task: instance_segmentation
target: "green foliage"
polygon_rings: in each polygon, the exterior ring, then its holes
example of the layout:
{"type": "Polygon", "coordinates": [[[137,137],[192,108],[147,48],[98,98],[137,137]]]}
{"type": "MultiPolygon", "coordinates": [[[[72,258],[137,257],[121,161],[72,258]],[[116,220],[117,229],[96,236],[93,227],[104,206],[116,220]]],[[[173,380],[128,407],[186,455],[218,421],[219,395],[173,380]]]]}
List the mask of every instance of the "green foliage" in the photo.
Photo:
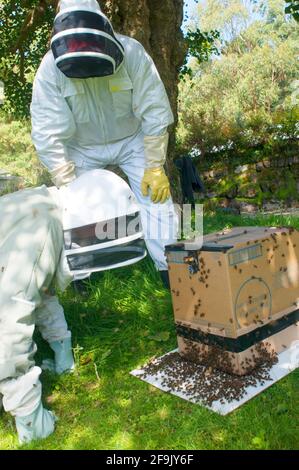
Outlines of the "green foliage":
{"type": "Polygon", "coordinates": [[[5,99],[3,108],[9,114],[11,114],[18,118],[28,116],[31,97],[33,77],[36,70],[43,56],[47,51],[49,47],[49,36],[55,12],[51,1],[45,0],[41,2],[37,0],[2,0],[0,3],[0,79],[5,83],[5,99]]]}
{"type": "Polygon", "coordinates": [[[298,198],[298,191],[296,181],[292,172],[290,171],[286,171],[284,176],[285,176],[284,180],[282,181],[277,189],[277,198],[283,201],[293,200],[297,198],[298,198]]]}
{"type": "Polygon", "coordinates": [[[189,64],[191,58],[196,60],[198,65],[208,61],[213,54],[219,55],[219,50],[216,44],[216,41],[219,40],[220,34],[218,31],[202,32],[198,28],[194,31],[188,30],[185,36],[186,43],[188,48],[185,63],[182,68],[180,75],[180,78],[183,79],[186,75],[192,78],[193,74],[193,71],[189,64]]]}
{"type": "Polygon", "coordinates": [[[30,126],[28,121],[24,120],[9,120],[4,116],[0,114],[0,169],[4,170],[13,175],[21,177],[22,181],[21,186],[26,187],[35,186],[43,184],[50,184],[50,178],[48,173],[44,167],[39,162],[31,141],[30,132],[30,126]]]}
{"type": "MultiPolygon", "coordinates": [[[[295,21],[288,19],[284,16],[284,0],[269,0],[267,9],[263,15],[261,10],[259,16],[222,48],[222,53],[219,59],[193,66],[193,77],[180,84],[178,147],[183,150],[194,148],[199,150],[203,158],[214,152],[215,159],[222,159],[225,151],[229,159],[235,154],[257,151],[260,145],[261,157],[269,154],[279,145],[285,149],[287,140],[292,144],[298,137],[298,125],[299,117],[298,94],[299,85],[298,80],[299,65],[298,60],[298,27],[295,21]]],[[[236,7],[236,0],[226,0],[231,3],[236,7]]],[[[209,0],[208,5],[214,5],[213,1],[209,0]]],[[[204,17],[207,25],[210,18],[204,17]]]]}
{"type": "Polygon", "coordinates": [[[291,14],[297,22],[298,20],[299,22],[299,0],[285,0],[287,4],[286,8],[285,9],[286,14],[291,14]]]}

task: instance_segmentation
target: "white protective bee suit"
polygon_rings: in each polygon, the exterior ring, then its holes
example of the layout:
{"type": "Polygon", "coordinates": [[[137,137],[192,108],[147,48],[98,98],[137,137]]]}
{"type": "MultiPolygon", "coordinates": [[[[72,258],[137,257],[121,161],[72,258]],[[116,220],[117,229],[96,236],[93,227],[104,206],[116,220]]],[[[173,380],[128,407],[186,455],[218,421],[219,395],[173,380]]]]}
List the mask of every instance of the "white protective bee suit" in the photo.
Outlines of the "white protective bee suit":
{"type": "Polygon", "coordinates": [[[62,289],[73,279],[68,273],[59,268],[63,244],[63,234],[60,210],[48,189],[44,187],[20,191],[0,198],[0,368],[0,398],[2,394],[4,409],[15,417],[20,443],[46,437],[53,432],[55,419],[51,413],[43,408],[41,402],[41,384],[39,380],[41,369],[35,366],[34,357],[36,347],[32,338],[35,326],[38,326],[43,337],[56,352],[57,346],[63,352],[61,348],[68,344],[67,354],[69,362],[65,370],[74,368],[70,341],[71,335],[66,323],[63,310],[58,301],[51,293],[53,279],[56,275],[62,289]]]}
{"type": "MultiPolygon", "coordinates": [[[[156,225],[158,236],[151,236],[151,232],[144,229],[148,250],[158,270],[163,271],[168,270],[164,251],[165,246],[176,241],[178,220],[171,198],[167,198],[169,194],[169,186],[163,167],[166,157],[168,140],[167,127],[173,123],[173,116],[163,83],[151,58],[140,43],[130,37],[114,34],[124,51],[123,62],[112,75],[87,78],[68,78],[57,66],[52,51],[48,52],[42,61],[35,78],[31,108],[32,124],[32,138],[41,162],[50,170],[54,182],[58,187],[89,170],[106,167],[108,165],[118,165],[128,177],[130,185],[141,208],[142,223],[145,227],[156,225]],[[168,200],[164,203],[154,204],[150,197],[146,195],[148,188],[153,189],[157,187],[155,202],[168,200]],[[152,177],[155,181],[151,187],[152,177]]],[[[75,9],[95,12],[104,17],[96,0],[61,0],[60,5],[60,15],[75,9]]]]}

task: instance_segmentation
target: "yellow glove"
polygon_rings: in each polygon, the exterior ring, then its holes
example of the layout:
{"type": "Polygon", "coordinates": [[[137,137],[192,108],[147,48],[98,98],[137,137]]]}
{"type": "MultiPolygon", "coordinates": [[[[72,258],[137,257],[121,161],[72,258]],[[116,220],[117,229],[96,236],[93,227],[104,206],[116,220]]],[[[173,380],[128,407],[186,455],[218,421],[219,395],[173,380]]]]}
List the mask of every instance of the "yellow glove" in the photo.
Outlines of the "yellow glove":
{"type": "Polygon", "coordinates": [[[170,184],[168,178],[165,173],[162,167],[152,168],[146,169],[144,175],[141,186],[143,196],[146,197],[149,193],[149,188],[151,191],[151,200],[155,203],[165,203],[170,197],[170,184]]]}

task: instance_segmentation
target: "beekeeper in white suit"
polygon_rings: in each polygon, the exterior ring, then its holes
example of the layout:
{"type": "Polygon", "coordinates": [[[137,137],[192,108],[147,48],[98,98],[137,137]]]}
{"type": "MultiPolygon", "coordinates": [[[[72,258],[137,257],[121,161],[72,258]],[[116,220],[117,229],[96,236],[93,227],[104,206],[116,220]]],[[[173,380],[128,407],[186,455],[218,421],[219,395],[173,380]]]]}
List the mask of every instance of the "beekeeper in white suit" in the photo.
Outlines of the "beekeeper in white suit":
{"type": "Polygon", "coordinates": [[[32,137],[41,162],[48,168],[57,187],[67,184],[75,178],[88,170],[116,164],[125,172],[141,209],[143,225],[147,227],[157,226],[156,233],[165,235],[151,236],[151,231],[144,229],[148,250],[163,278],[167,278],[167,265],[164,253],[164,246],[176,240],[177,217],[170,195],[170,184],[163,167],[166,159],[168,143],[168,126],[173,123],[173,116],[163,83],[151,58],[140,43],[131,38],[114,33],[111,23],[102,12],[96,0],[61,0],[59,13],[55,18],[51,49],[44,58],[35,77],[31,109],[32,123],[32,137]]]}

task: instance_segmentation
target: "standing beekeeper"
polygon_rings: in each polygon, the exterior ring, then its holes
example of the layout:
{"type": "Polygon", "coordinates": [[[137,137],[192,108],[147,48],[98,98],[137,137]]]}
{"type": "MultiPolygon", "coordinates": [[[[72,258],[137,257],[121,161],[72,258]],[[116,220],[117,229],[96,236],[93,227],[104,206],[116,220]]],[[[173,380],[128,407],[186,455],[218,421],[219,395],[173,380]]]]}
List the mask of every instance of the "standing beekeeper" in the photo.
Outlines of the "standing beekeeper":
{"type": "Polygon", "coordinates": [[[153,61],[141,44],[132,38],[114,33],[112,25],[102,12],[97,0],[61,0],[59,12],[55,18],[51,49],[43,59],[35,78],[31,108],[32,124],[32,138],[41,161],[50,171],[54,184],[58,187],[65,185],[86,171],[111,165],[118,165],[128,177],[132,189],[141,208],[142,221],[148,250],[157,267],[166,283],[168,275],[164,249],[166,245],[176,240],[178,219],[170,195],[170,185],[164,170],[168,144],[168,126],[173,123],[173,116],[165,89],[153,61]]]}
{"type": "Polygon", "coordinates": [[[35,366],[34,357],[36,347],[32,338],[35,326],[38,326],[42,336],[50,345],[55,354],[54,370],[59,374],[74,369],[74,363],[71,345],[71,335],[64,317],[64,312],[57,299],[52,293],[52,282],[55,275],[62,289],[73,279],[69,273],[59,267],[63,244],[63,234],[60,210],[46,186],[17,192],[0,198],[0,370],[0,402],[2,397],[4,409],[14,415],[20,443],[24,443],[39,438],[45,438],[53,432],[55,419],[51,412],[43,408],[41,397],[40,368],[35,366]]]}

